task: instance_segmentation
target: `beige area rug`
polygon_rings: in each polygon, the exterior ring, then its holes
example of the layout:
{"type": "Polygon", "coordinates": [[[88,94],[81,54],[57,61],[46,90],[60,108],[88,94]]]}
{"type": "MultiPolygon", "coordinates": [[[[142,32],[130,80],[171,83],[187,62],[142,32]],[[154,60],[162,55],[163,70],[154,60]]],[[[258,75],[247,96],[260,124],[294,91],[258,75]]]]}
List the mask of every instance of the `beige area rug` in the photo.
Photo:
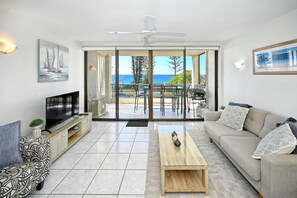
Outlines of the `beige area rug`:
{"type": "Polygon", "coordinates": [[[197,146],[208,164],[209,168],[209,196],[205,196],[204,193],[166,193],[165,196],[161,196],[160,189],[160,164],[158,142],[158,135],[156,130],[151,131],[150,136],[148,163],[147,176],[145,197],[150,198],[164,197],[177,198],[220,198],[258,198],[259,194],[232,164],[214,143],[209,143],[208,138],[203,130],[199,129],[190,129],[188,131],[197,146]]]}

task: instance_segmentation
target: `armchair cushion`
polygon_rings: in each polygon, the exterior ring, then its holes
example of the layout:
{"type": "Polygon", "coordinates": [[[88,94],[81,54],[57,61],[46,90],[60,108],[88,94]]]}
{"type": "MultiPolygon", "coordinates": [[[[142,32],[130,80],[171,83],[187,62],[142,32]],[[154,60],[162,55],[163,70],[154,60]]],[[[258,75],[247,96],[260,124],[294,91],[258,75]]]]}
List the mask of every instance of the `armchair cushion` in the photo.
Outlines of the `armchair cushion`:
{"type": "Polygon", "coordinates": [[[21,156],[22,156],[24,162],[19,164],[15,164],[6,167],[0,171],[0,198],[20,197],[24,197],[28,195],[33,189],[49,175],[50,159],[50,143],[48,139],[42,137],[36,138],[22,137],[19,143],[20,145],[21,156]]]}
{"type": "Polygon", "coordinates": [[[4,125],[5,126],[0,126],[0,169],[1,169],[7,166],[18,163],[22,163],[22,160],[19,149],[20,135],[20,127],[21,123],[22,122],[19,121],[12,123],[4,125]]]}

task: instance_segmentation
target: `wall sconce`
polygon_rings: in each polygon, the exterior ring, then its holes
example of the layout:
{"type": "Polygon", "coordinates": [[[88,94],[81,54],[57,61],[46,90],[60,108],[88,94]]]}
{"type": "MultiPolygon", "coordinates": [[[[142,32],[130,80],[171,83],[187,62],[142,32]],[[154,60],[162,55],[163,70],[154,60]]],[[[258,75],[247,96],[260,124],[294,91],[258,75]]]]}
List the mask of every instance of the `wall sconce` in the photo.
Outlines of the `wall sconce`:
{"type": "Polygon", "coordinates": [[[245,67],[246,66],[244,61],[242,60],[240,61],[238,61],[234,63],[236,69],[239,71],[243,70],[245,67]]]}
{"type": "Polygon", "coordinates": [[[16,50],[17,46],[15,44],[5,41],[0,41],[0,52],[4,54],[10,53],[16,50]]]}
{"type": "Polygon", "coordinates": [[[89,70],[92,71],[96,71],[97,69],[97,67],[95,66],[89,66],[89,70]]]}

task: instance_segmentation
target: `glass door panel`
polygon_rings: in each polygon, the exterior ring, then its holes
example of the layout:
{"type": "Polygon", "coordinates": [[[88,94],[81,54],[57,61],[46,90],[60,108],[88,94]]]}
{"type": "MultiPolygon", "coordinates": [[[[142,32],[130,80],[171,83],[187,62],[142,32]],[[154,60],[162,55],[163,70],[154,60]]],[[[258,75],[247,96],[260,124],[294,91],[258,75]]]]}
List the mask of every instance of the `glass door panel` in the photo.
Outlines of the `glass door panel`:
{"type": "Polygon", "coordinates": [[[171,50],[173,51],[165,50],[154,50],[153,53],[152,84],[153,94],[152,98],[153,102],[153,119],[183,119],[183,111],[184,79],[184,71],[183,50],[171,50]]]}
{"type": "Polygon", "coordinates": [[[186,50],[187,60],[187,71],[191,72],[192,78],[187,91],[187,119],[192,119],[203,118],[206,111],[213,110],[215,109],[215,50],[186,50]]]}
{"type": "Polygon", "coordinates": [[[119,53],[119,115],[119,119],[147,119],[149,114],[148,105],[148,98],[149,94],[148,83],[148,75],[149,70],[148,61],[149,57],[148,55],[148,51],[144,50],[143,51],[139,50],[135,51],[129,50],[120,50],[119,53]]]}
{"type": "Polygon", "coordinates": [[[87,62],[88,63],[87,68],[87,111],[92,113],[93,118],[98,119],[104,119],[108,118],[115,119],[116,117],[115,105],[114,84],[114,78],[115,74],[114,65],[115,54],[114,51],[88,51],[87,62]]]}

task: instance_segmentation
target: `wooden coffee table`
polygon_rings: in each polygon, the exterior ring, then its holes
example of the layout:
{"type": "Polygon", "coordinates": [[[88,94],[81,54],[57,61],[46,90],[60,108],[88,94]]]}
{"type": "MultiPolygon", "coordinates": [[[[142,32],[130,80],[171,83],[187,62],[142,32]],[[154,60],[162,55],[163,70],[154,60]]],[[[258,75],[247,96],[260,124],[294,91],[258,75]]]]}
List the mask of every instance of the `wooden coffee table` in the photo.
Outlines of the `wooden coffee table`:
{"type": "Polygon", "coordinates": [[[187,132],[177,132],[181,145],[179,148],[174,146],[173,142],[171,139],[171,132],[159,132],[160,161],[161,163],[161,194],[163,195],[167,192],[205,192],[205,195],[208,195],[208,168],[206,163],[203,157],[190,136],[187,132]]]}

